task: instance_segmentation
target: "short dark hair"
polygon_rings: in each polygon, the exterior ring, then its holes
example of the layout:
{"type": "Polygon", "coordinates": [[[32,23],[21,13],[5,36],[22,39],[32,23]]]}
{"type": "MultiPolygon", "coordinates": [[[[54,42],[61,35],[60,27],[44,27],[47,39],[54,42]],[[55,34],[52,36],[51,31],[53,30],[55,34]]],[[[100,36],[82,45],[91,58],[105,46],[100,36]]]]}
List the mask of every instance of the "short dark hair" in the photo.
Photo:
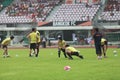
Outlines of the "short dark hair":
{"type": "Polygon", "coordinates": [[[59,35],[58,38],[60,40],[62,40],[62,35],[59,35]]]}
{"type": "Polygon", "coordinates": [[[10,39],[14,39],[14,38],[13,34],[11,37],[10,35],[10,39]]]}
{"type": "Polygon", "coordinates": [[[65,47],[69,47],[71,45],[66,44],[65,47]]]}
{"type": "Polygon", "coordinates": [[[94,30],[98,32],[100,30],[98,28],[94,28],[96,29],[94,30]]]}
{"type": "Polygon", "coordinates": [[[37,28],[32,28],[32,31],[35,31],[36,29],[37,28]]]}

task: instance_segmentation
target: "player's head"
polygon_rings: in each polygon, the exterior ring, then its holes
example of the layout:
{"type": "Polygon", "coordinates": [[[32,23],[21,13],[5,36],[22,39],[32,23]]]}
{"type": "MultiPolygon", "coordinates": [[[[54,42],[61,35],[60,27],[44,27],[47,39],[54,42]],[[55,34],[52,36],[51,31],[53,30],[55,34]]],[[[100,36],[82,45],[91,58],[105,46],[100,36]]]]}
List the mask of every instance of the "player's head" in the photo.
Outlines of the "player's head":
{"type": "Polygon", "coordinates": [[[95,28],[95,31],[98,32],[100,30],[97,28],[95,28]]]}
{"type": "Polygon", "coordinates": [[[66,44],[65,47],[69,47],[71,45],[66,44]]]}
{"type": "Polygon", "coordinates": [[[62,40],[62,36],[60,34],[58,37],[58,40],[62,40]]]}
{"type": "Polygon", "coordinates": [[[32,28],[32,31],[35,32],[36,30],[36,28],[32,28]]]}
{"type": "Polygon", "coordinates": [[[10,35],[10,39],[13,40],[14,38],[13,34],[11,37],[10,35]]]}

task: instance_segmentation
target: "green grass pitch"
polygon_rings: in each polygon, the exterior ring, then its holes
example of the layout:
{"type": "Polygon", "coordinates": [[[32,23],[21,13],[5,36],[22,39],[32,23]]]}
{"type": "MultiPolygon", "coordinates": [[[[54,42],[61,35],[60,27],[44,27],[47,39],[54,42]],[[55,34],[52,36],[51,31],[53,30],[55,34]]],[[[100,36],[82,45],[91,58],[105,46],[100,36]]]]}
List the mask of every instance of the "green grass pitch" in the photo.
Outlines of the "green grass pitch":
{"type": "Polygon", "coordinates": [[[81,53],[84,57],[84,59],[82,60],[75,56],[74,57],[73,56],[74,60],[69,60],[65,58],[64,58],[63,54],[61,54],[61,58],[58,58],[57,55],[57,48],[53,48],[49,49],[47,48],[45,49],[41,48],[40,51],[39,56],[38,58],[34,57],[28,57],[29,49],[9,49],[10,58],[3,58],[2,55],[2,48],[0,51],[0,80],[119,80],[120,78],[120,57],[119,53],[120,53],[119,49],[113,48],[109,48],[107,52],[108,58],[104,58],[101,60],[97,60],[97,59],[94,48],[77,48],[81,53]],[[68,65],[72,68],[71,69],[70,71],[65,71],[63,68],[68,65]],[[113,50],[115,50],[118,52],[118,56],[114,56],[113,54],[113,50]]]}

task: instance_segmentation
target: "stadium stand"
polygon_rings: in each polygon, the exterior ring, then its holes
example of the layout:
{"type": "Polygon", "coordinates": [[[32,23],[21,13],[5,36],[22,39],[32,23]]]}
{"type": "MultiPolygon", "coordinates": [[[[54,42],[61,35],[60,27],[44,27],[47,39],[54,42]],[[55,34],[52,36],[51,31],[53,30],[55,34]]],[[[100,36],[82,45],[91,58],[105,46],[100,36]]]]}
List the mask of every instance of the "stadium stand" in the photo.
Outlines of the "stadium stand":
{"type": "Polygon", "coordinates": [[[101,5],[87,5],[84,3],[80,3],[78,4],[62,4],[58,10],[55,14],[52,19],[52,21],[92,21],[93,18],[98,10],[100,6],[101,5]]]}
{"type": "MultiPolygon", "coordinates": [[[[0,22],[1,24],[6,23],[29,23],[34,22],[45,21],[47,17],[52,10],[56,5],[60,4],[61,1],[59,0],[53,1],[55,0],[46,0],[48,1],[44,0],[17,0],[13,2],[10,6],[6,7],[6,8],[3,13],[0,18],[1,21],[0,22]]],[[[89,5],[85,3],[80,3],[78,4],[62,4],[58,10],[50,21],[92,21],[92,20],[97,12],[100,6],[101,5],[93,5],[91,4],[89,5]]],[[[10,5],[10,2],[6,2],[9,3],[10,5]]]]}
{"type": "Polygon", "coordinates": [[[108,0],[108,1],[104,9],[104,10],[101,15],[99,19],[109,21],[116,21],[120,20],[120,0],[108,0]]]}
{"type": "MultiPolygon", "coordinates": [[[[24,37],[24,32],[28,32],[31,28],[31,27],[35,27],[42,32],[42,36],[44,34],[46,34],[47,38],[56,40],[58,35],[58,34],[62,34],[64,39],[68,41],[72,41],[72,33],[75,33],[78,37],[78,44],[86,44],[85,41],[85,39],[92,36],[91,33],[91,29],[93,29],[94,25],[97,25],[97,27],[104,28],[106,28],[106,35],[110,42],[120,41],[120,33],[118,29],[120,24],[120,4],[120,0],[0,0],[0,10],[2,6],[3,7],[4,7],[0,13],[0,34],[5,34],[5,36],[7,36],[11,34],[15,35],[16,38],[14,42],[12,43],[18,43],[17,41],[24,37]],[[112,22],[117,23],[119,22],[119,24],[115,24],[115,26],[113,27],[114,23],[112,22]],[[38,24],[40,23],[44,23],[40,26],[38,24]],[[111,23],[104,23],[104,21],[109,22],[111,23]],[[115,30],[113,30],[109,29],[111,28],[115,30]],[[35,22],[35,26],[33,25],[35,22]],[[111,27],[111,25],[112,23],[113,25],[111,27]],[[52,35],[51,37],[51,33],[53,33],[52,35]],[[88,24],[89,22],[89,26],[88,24]],[[84,23],[84,27],[83,25],[84,23]]],[[[25,40],[25,43],[27,43],[27,40],[25,40]]]]}
{"type": "Polygon", "coordinates": [[[54,7],[56,5],[61,1],[59,0],[55,0],[57,1],[51,0],[16,0],[18,1],[14,1],[11,5],[6,8],[0,18],[1,22],[0,20],[0,23],[29,23],[35,21],[43,21],[45,20],[47,16],[54,7]]]}
{"type": "Polygon", "coordinates": [[[109,44],[120,44],[119,40],[120,42],[119,38],[120,40],[120,35],[119,37],[120,33],[119,30],[120,26],[119,28],[120,24],[120,0],[107,0],[105,5],[103,5],[103,10],[102,10],[100,15],[97,16],[99,16],[98,19],[98,23],[103,26],[105,27],[103,28],[107,31],[105,31],[106,36],[109,41],[109,44]]]}

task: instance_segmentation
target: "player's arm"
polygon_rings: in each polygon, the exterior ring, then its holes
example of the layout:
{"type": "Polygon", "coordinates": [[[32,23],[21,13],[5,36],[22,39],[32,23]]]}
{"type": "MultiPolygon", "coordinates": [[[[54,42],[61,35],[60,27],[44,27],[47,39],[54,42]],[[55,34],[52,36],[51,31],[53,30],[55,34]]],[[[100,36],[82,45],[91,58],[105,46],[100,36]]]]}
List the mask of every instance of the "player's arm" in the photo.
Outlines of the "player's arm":
{"type": "Polygon", "coordinates": [[[61,48],[65,49],[66,42],[64,40],[63,45],[63,47],[61,48]]]}
{"type": "Polygon", "coordinates": [[[39,40],[39,36],[40,35],[36,34],[36,39],[38,43],[39,40]]]}
{"type": "Polygon", "coordinates": [[[107,41],[105,41],[105,46],[104,44],[105,48],[105,51],[107,51],[108,47],[107,41]]]}
{"type": "Polygon", "coordinates": [[[57,42],[58,46],[57,46],[59,50],[60,48],[59,41],[57,42]]]}

